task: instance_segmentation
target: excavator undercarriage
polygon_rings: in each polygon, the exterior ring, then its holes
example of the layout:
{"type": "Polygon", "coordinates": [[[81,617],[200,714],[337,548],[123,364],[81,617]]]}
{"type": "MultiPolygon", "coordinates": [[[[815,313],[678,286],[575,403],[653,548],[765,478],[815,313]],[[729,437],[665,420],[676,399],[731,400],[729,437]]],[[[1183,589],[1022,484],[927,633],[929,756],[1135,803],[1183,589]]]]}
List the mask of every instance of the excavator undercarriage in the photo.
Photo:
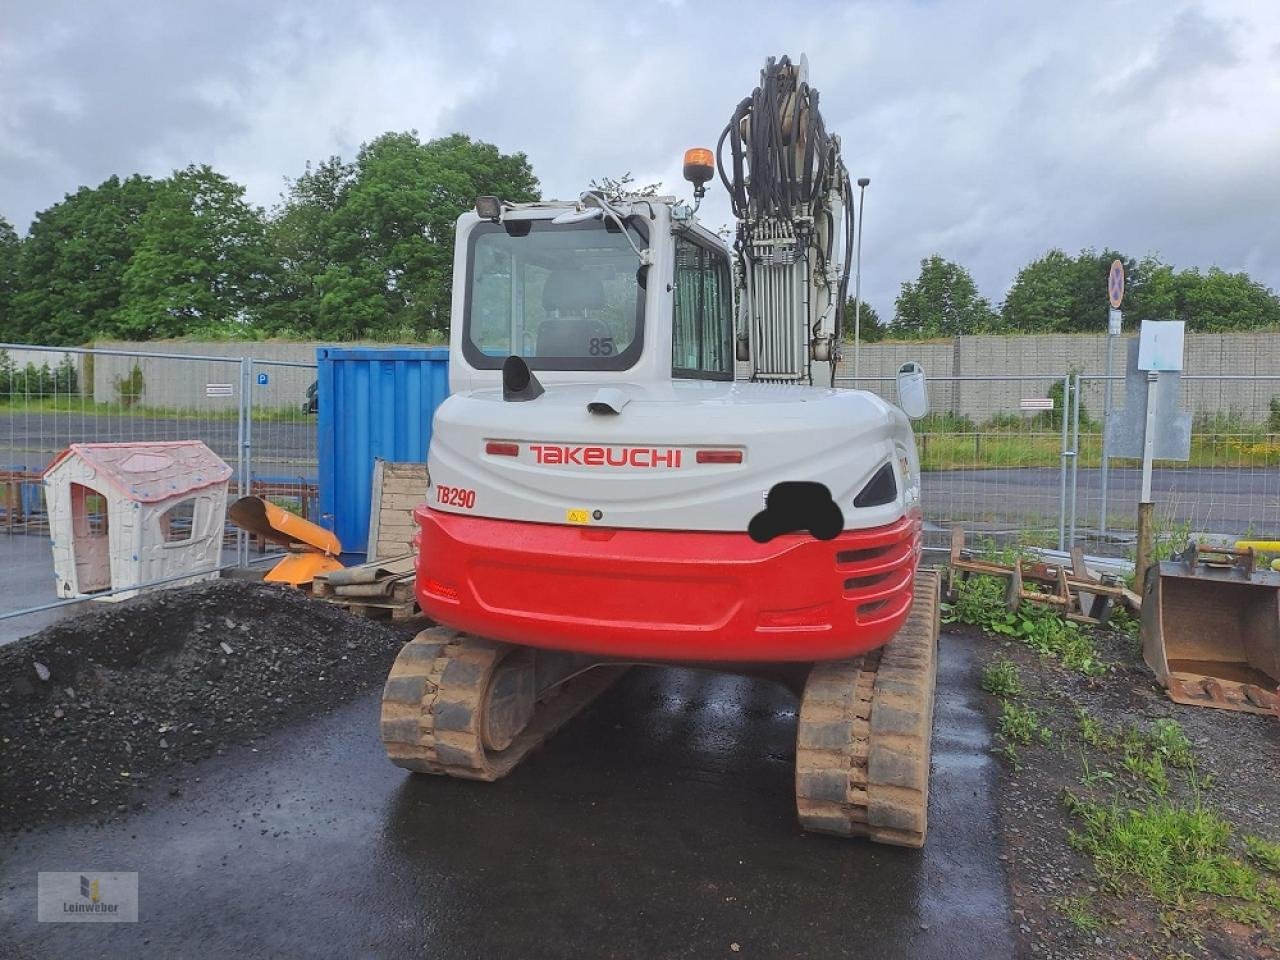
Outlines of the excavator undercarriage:
{"type": "MultiPolygon", "coordinates": [[[[926,829],[939,604],[939,577],[933,570],[917,573],[914,602],[905,625],[888,645],[861,657],[813,664],[803,685],[798,721],[795,788],[798,817],[805,830],[911,847],[923,845],[926,829]]],[[[488,781],[500,779],[600,695],[631,666],[581,655],[519,647],[436,627],[421,632],[401,649],[387,680],[382,698],[381,735],[390,761],[414,772],[488,781]]],[[[787,681],[787,671],[743,664],[740,672],[787,681]]]]}

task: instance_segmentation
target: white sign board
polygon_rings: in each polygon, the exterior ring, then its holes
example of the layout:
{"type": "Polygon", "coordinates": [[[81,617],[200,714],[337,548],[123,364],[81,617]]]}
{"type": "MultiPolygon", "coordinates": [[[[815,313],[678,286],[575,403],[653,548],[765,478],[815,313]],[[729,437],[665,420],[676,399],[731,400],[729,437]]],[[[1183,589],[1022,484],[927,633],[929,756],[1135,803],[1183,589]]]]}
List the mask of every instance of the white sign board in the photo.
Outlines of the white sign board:
{"type": "Polygon", "coordinates": [[[1054,402],[1052,398],[1046,397],[1044,398],[1021,398],[1019,402],[1020,410],[1027,411],[1051,411],[1054,407],[1054,402]]]}
{"type": "Polygon", "coordinates": [[[1122,327],[1122,312],[1114,308],[1110,308],[1108,316],[1108,333],[1113,336],[1120,335],[1122,327]]]}
{"type": "Polygon", "coordinates": [[[1185,325],[1184,321],[1144,321],[1141,326],[1139,340],[1138,369],[1144,371],[1181,371],[1183,367],[1185,325]]]}
{"type": "Polygon", "coordinates": [[[233,396],[233,385],[229,383],[207,383],[205,390],[206,397],[229,397],[233,396]]]}

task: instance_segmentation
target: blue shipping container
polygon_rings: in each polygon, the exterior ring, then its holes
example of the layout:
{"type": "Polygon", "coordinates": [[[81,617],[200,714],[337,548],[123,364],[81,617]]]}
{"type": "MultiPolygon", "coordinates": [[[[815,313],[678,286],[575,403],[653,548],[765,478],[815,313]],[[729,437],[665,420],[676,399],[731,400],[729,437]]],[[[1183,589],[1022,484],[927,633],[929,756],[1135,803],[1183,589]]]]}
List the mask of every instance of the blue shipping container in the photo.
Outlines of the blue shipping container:
{"type": "Polygon", "coordinates": [[[325,347],[317,349],[318,389],[319,506],[322,525],[336,532],[345,552],[366,553],[373,463],[375,458],[401,462],[425,462],[429,446],[434,412],[448,394],[448,348],[349,348],[325,347]]]}

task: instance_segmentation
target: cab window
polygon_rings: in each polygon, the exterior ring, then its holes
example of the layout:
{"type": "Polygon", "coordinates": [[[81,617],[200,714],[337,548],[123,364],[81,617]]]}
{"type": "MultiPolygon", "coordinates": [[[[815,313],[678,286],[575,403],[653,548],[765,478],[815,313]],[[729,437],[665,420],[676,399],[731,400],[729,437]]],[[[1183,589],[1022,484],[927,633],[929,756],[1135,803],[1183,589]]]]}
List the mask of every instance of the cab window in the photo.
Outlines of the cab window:
{"type": "Polygon", "coordinates": [[[732,285],[727,256],[723,251],[713,250],[680,236],[676,242],[672,355],[673,375],[680,377],[732,380],[734,374],[732,344],[732,285]]]}

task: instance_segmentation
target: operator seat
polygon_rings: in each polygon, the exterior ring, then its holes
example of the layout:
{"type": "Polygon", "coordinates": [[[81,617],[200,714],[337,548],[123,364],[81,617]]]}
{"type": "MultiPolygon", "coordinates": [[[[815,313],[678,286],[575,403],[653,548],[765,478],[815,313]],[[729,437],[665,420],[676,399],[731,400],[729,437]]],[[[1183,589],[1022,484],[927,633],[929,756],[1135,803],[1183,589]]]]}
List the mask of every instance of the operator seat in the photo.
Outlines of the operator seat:
{"type": "Polygon", "coordinates": [[[592,340],[611,336],[608,329],[601,321],[584,316],[586,310],[603,308],[605,301],[603,287],[598,278],[580,269],[563,269],[550,272],[543,287],[542,305],[549,315],[537,329],[536,357],[591,357],[590,347],[592,340]]]}

